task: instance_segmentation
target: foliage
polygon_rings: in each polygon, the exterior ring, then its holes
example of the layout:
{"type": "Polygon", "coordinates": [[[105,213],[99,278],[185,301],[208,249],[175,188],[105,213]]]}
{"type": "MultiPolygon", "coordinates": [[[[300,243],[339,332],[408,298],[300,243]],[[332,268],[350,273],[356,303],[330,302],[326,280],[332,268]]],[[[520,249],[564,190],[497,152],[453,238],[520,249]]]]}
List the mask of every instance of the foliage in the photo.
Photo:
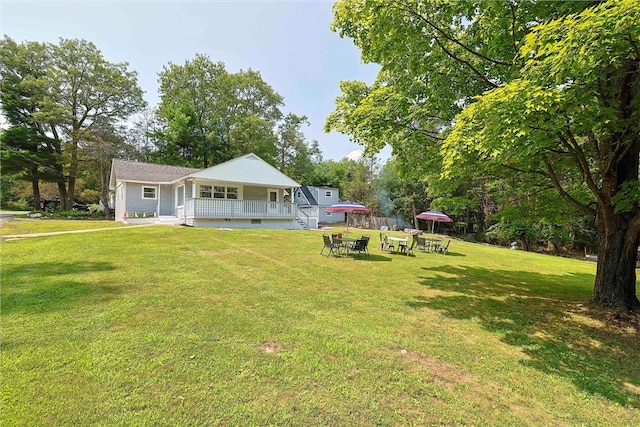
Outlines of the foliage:
{"type": "Polygon", "coordinates": [[[322,156],[317,141],[308,144],[300,127],[305,124],[308,125],[308,120],[306,116],[297,116],[292,113],[288,113],[277,126],[277,140],[275,148],[276,154],[276,165],[278,169],[296,181],[303,183],[307,183],[312,175],[315,164],[322,160],[322,156]]]}
{"type": "MultiPolygon", "coordinates": [[[[383,68],[371,88],[358,83],[346,83],[326,126],[353,135],[356,140],[375,150],[388,142],[398,154],[411,145],[415,133],[424,143],[443,149],[445,177],[462,184],[467,176],[488,186],[517,174],[526,175],[521,184],[530,183],[545,190],[552,186],[563,201],[595,219],[599,247],[598,272],[593,299],[601,305],[632,310],[640,306],[635,294],[635,251],[640,239],[640,205],[636,194],[640,152],[638,100],[640,26],[636,25],[640,11],[637,1],[627,0],[598,3],[582,2],[466,2],[346,0],[335,4],[334,29],[351,38],[362,51],[364,61],[378,62],[383,68]]],[[[449,196],[434,179],[428,181],[444,201],[449,196]]],[[[480,198],[473,203],[483,207],[485,219],[490,207],[480,198]]],[[[451,195],[464,198],[464,185],[451,195]]],[[[549,206],[563,209],[558,202],[549,206]]],[[[527,188],[515,192],[526,195],[527,188]]]]}
{"type": "Polygon", "coordinates": [[[379,198],[382,200],[381,207],[381,212],[383,216],[390,216],[399,215],[410,223],[417,224],[416,215],[425,210],[429,205],[429,200],[427,196],[426,185],[424,181],[410,177],[411,178],[402,178],[396,166],[396,162],[392,159],[384,165],[380,174],[376,177],[375,184],[379,198]]]}
{"type": "Polygon", "coordinates": [[[17,180],[9,174],[5,173],[0,173],[0,206],[4,207],[9,202],[15,202],[17,198],[14,193],[13,195],[12,189],[15,184],[17,180]]]}
{"type": "MultiPolygon", "coordinates": [[[[589,282],[595,276],[593,263],[453,241],[448,256],[417,252],[415,256],[391,256],[372,245],[371,258],[359,260],[320,256],[321,238],[317,231],[233,230],[161,227],[123,228],[118,229],[2,242],[2,327],[3,423],[11,425],[74,425],[78,424],[169,425],[559,425],[634,425],[638,420],[640,375],[638,331],[631,325],[605,321],[583,304],[590,296],[589,282]]],[[[115,224],[111,222],[68,221],[75,227],[115,224]]],[[[33,221],[34,225],[47,225],[55,221],[33,221]]],[[[350,234],[370,232],[350,229],[350,234]]]]}
{"type": "Polygon", "coordinates": [[[24,127],[45,140],[39,144],[46,148],[46,153],[54,157],[55,165],[49,168],[57,174],[61,199],[69,209],[75,199],[76,181],[80,171],[79,154],[86,139],[96,122],[112,124],[119,120],[123,120],[143,106],[142,91],[138,86],[136,73],[128,70],[128,64],[107,62],[94,44],[85,40],[61,39],[58,44],[23,43],[18,44],[6,36],[0,44],[0,62],[4,85],[2,89],[2,109],[12,127],[24,127]]]}
{"type": "Polygon", "coordinates": [[[545,177],[563,199],[582,211],[595,217],[602,261],[599,257],[599,274],[593,299],[604,305],[633,309],[640,304],[635,296],[635,271],[636,249],[640,241],[640,200],[637,196],[640,149],[640,93],[637,88],[640,81],[640,27],[636,24],[640,13],[640,5],[633,1],[615,1],[536,27],[527,37],[521,51],[521,59],[526,62],[519,77],[485,93],[459,115],[456,126],[447,139],[445,148],[447,173],[453,173],[466,158],[478,158],[489,164],[499,164],[524,173],[545,177]]]}
{"type": "Polygon", "coordinates": [[[157,112],[166,125],[163,131],[164,145],[158,147],[162,156],[173,163],[205,168],[249,152],[253,152],[269,162],[273,162],[275,138],[273,131],[276,122],[282,115],[279,108],[283,103],[282,97],[260,77],[260,73],[252,70],[229,73],[222,62],[214,62],[207,56],[199,54],[192,60],[188,60],[182,66],[170,63],[163,68],[159,78],[161,102],[157,112]]]}
{"type": "Polygon", "coordinates": [[[32,199],[34,209],[39,206],[40,193],[39,180],[61,181],[63,177],[60,165],[60,143],[55,139],[47,135],[42,123],[34,122],[33,117],[41,108],[40,104],[46,92],[45,82],[46,64],[46,45],[34,42],[18,44],[6,36],[0,43],[0,99],[3,114],[7,119],[10,128],[0,131],[0,152],[3,174],[11,174],[22,180],[32,182],[32,199]]]}

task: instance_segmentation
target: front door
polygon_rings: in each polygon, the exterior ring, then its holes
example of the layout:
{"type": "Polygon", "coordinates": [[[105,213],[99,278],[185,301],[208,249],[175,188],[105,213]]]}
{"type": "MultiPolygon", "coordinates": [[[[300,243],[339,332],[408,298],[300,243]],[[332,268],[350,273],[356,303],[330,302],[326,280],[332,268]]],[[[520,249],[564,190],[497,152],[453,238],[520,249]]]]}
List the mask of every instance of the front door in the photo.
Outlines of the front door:
{"type": "Polygon", "coordinates": [[[279,194],[278,190],[273,189],[269,189],[268,192],[268,201],[267,205],[268,213],[273,214],[278,213],[278,210],[279,194]]]}

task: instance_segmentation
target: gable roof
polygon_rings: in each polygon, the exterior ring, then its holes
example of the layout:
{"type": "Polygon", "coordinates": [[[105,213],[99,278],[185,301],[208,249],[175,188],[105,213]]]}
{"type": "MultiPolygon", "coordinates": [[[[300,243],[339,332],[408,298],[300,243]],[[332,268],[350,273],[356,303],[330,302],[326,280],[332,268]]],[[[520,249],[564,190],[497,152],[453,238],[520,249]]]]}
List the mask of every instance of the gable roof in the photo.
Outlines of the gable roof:
{"type": "Polygon", "coordinates": [[[200,169],[177,166],[145,163],[133,161],[114,159],[112,163],[111,180],[110,185],[115,187],[115,181],[130,181],[146,183],[169,183],[190,174],[198,171],[200,169]]]}
{"type": "Polygon", "coordinates": [[[251,153],[246,155],[235,158],[228,161],[197,172],[191,173],[188,177],[207,179],[231,183],[246,184],[254,184],[279,188],[299,187],[301,185],[284,174],[277,169],[254,154],[251,153]]]}

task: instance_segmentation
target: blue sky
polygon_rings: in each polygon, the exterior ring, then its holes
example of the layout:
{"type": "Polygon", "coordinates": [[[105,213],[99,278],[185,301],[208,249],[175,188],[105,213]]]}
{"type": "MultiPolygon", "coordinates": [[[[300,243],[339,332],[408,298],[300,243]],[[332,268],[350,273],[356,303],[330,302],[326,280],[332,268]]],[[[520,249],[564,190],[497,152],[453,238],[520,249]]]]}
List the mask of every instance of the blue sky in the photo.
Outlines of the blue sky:
{"type": "MultiPolygon", "coordinates": [[[[2,32],[17,41],[40,41],[57,42],[59,38],[81,38],[94,42],[108,61],[128,62],[131,69],[138,72],[138,82],[145,91],[145,98],[150,105],[158,103],[157,75],[168,62],[180,64],[199,53],[208,55],[213,61],[223,61],[230,72],[251,68],[260,72],[264,80],[285,98],[284,114],[290,112],[308,117],[311,125],[303,129],[308,140],[317,139],[325,159],[339,160],[362,148],[350,142],[348,137],[337,133],[324,134],[323,127],[327,115],[333,110],[335,97],[339,95],[339,82],[343,80],[362,80],[371,84],[380,68],[374,64],[362,64],[359,52],[350,39],[342,39],[329,29],[332,18],[332,1],[277,0],[172,2],[158,1],[135,2],[77,1],[14,1],[0,0],[0,27],[2,32]]],[[[385,160],[390,154],[385,149],[379,157],[385,160]]]]}

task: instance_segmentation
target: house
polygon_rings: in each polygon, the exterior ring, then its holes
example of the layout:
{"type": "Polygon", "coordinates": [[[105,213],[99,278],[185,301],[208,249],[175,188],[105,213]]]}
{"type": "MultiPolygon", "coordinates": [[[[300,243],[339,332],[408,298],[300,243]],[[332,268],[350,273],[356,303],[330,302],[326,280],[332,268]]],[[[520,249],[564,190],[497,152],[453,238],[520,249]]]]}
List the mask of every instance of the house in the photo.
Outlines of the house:
{"type": "Polygon", "coordinates": [[[294,192],[294,199],[301,211],[305,213],[310,218],[314,218],[319,223],[330,223],[345,222],[345,213],[336,213],[326,212],[325,209],[339,201],[339,192],[338,188],[330,187],[315,187],[303,185],[294,192]]]}
{"type": "Polygon", "coordinates": [[[117,221],[130,222],[148,222],[165,221],[200,227],[261,228],[279,228],[284,229],[307,228],[308,224],[300,218],[301,212],[291,196],[301,185],[257,156],[251,153],[205,169],[198,169],[175,166],[151,164],[113,159],[110,179],[111,204],[117,221]]]}

